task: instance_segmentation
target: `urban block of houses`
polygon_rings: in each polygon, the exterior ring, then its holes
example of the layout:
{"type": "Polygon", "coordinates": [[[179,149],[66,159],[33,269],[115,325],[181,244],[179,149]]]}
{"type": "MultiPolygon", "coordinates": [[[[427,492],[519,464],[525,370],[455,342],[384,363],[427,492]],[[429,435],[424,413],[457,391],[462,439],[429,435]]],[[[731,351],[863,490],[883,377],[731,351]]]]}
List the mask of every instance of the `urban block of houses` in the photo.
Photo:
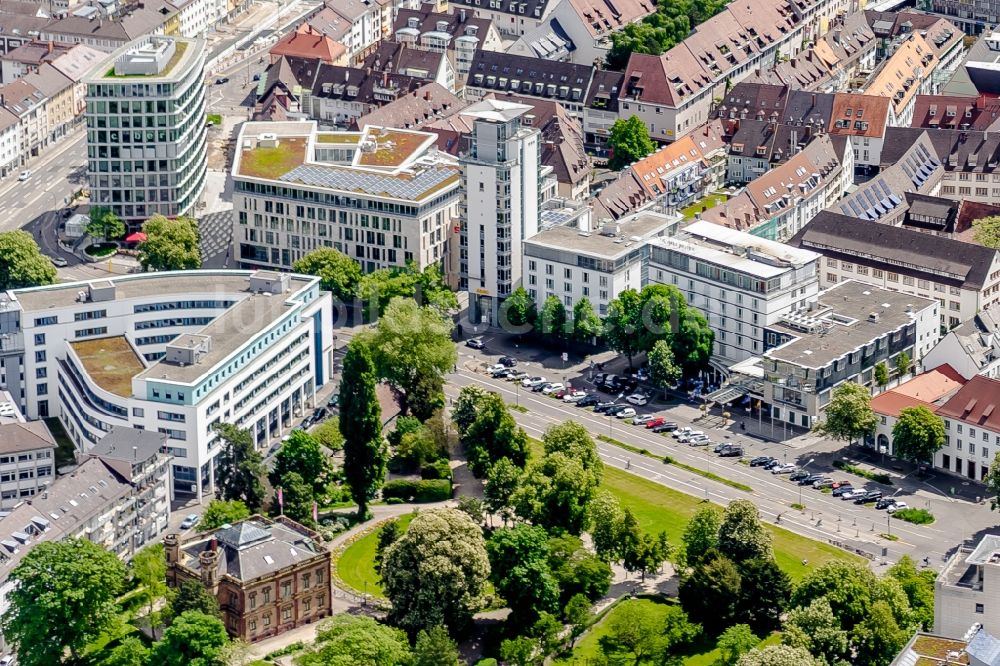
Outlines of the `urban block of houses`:
{"type": "Polygon", "coordinates": [[[913,117],[916,94],[935,92],[933,75],[940,62],[935,52],[923,37],[916,33],[912,33],[897,48],[872,76],[862,93],[886,97],[891,100],[890,111],[890,125],[908,127],[913,117]]]}
{"type": "Polygon", "coordinates": [[[965,380],[977,375],[993,378],[1000,378],[1000,308],[993,306],[978,312],[970,319],[951,329],[925,357],[926,368],[945,364],[951,365],[965,380]]]}
{"type": "MultiPolygon", "coordinates": [[[[871,404],[877,420],[875,431],[872,436],[866,438],[865,444],[874,447],[880,452],[887,455],[895,455],[893,439],[893,430],[902,410],[915,407],[924,407],[934,413],[962,388],[968,380],[948,364],[937,366],[905,381],[898,374],[898,370],[887,363],[887,369],[891,374],[892,380],[901,383],[879,394],[872,399],[871,404]]],[[[925,367],[932,367],[929,357],[925,356],[924,363],[925,367]]]]}
{"type": "Polygon", "coordinates": [[[4,515],[16,505],[44,491],[55,478],[55,455],[56,443],[45,423],[41,421],[26,421],[12,396],[5,391],[0,391],[0,516],[4,515]]]}
{"type": "Polygon", "coordinates": [[[501,37],[490,19],[476,17],[472,12],[461,7],[453,14],[421,10],[400,9],[396,16],[392,36],[393,40],[410,48],[446,53],[457,78],[456,88],[463,88],[477,50],[502,51],[501,37]]]}
{"type": "Polygon", "coordinates": [[[520,96],[560,102],[574,117],[582,117],[583,107],[595,70],[593,66],[480,50],[474,58],[465,90],[466,99],[473,101],[480,100],[490,93],[508,93],[520,96]]]}
{"type": "Polygon", "coordinates": [[[315,60],[331,65],[348,65],[347,51],[344,45],[314,29],[308,22],[304,22],[293,31],[284,36],[269,49],[270,60],[272,64],[282,57],[291,57],[315,60]]]}
{"type": "Polygon", "coordinates": [[[935,582],[934,602],[935,610],[934,634],[949,638],[964,638],[977,624],[982,629],[965,649],[970,666],[995,665],[997,652],[1000,646],[992,634],[998,631],[997,603],[994,586],[1000,585],[1000,536],[986,533],[975,543],[960,545],[951,556],[935,582]],[[981,638],[987,631],[990,635],[988,642],[981,638]],[[980,661],[975,661],[977,653],[980,661]]]}

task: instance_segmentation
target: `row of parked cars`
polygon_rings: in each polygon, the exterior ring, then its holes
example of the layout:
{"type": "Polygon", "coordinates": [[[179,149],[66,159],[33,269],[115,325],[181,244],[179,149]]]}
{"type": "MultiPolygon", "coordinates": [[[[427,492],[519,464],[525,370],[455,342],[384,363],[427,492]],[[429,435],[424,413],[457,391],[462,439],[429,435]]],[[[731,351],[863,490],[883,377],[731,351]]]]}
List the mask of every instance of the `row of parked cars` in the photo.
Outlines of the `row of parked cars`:
{"type": "Polygon", "coordinates": [[[750,460],[750,467],[759,467],[776,475],[789,474],[789,480],[797,483],[801,486],[810,486],[816,489],[832,488],[832,497],[838,497],[844,501],[851,501],[859,505],[875,502],[875,508],[880,510],[884,509],[891,513],[908,507],[907,503],[903,501],[884,497],[882,491],[877,489],[855,488],[851,481],[836,481],[826,474],[820,473],[811,473],[790,463],[783,463],[772,456],[759,456],[750,460]]]}

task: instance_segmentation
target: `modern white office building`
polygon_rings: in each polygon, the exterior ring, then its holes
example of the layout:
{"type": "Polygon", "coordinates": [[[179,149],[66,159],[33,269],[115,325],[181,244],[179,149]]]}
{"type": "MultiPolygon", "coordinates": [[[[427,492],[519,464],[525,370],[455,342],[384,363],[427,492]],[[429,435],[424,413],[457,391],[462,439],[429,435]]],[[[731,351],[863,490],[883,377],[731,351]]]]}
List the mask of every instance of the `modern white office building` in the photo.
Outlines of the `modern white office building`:
{"type": "Polygon", "coordinates": [[[333,247],[358,261],[365,271],[403,266],[412,260],[420,269],[443,261],[448,233],[459,199],[459,173],[455,158],[433,148],[437,136],[432,133],[368,126],[361,132],[317,132],[316,122],[252,122],[242,125],[232,171],[234,186],[234,254],[242,266],[290,270],[292,264],[311,250],[333,247]]]}
{"type": "Polygon", "coordinates": [[[468,107],[460,113],[470,120],[473,127],[466,152],[460,156],[462,192],[460,208],[460,285],[469,292],[469,316],[473,322],[496,323],[500,305],[507,296],[521,284],[523,241],[538,232],[541,198],[540,177],[540,131],[521,123],[521,117],[533,108],[527,105],[487,98],[468,107]]]}
{"type": "Polygon", "coordinates": [[[142,274],[8,291],[0,299],[0,322],[0,339],[6,340],[4,361],[7,385],[17,386],[27,418],[58,417],[80,453],[85,453],[117,425],[166,434],[165,451],[173,456],[171,474],[174,493],[201,495],[214,490],[214,461],[221,448],[212,424],[226,422],[251,431],[258,447],[264,450],[290,428],[292,418],[315,404],[316,390],[329,380],[332,364],[333,335],[331,296],[319,289],[319,278],[285,273],[209,270],[142,274]]]}
{"type": "Polygon", "coordinates": [[[147,35],[120,48],[93,69],[85,79],[87,89],[86,104],[88,176],[92,205],[107,207],[133,227],[155,214],[171,217],[193,213],[204,186],[207,166],[204,71],[205,41],[147,35]]]}
{"type": "Polygon", "coordinates": [[[702,311],[715,334],[713,363],[721,368],[761,354],[765,350],[764,329],[792,312],[803,311],[816,300],[819,289],[818,262],[820,255],[706,221],[698,221],[689,225],[676,237],[650,240],[648,283],[674,285],[683,292],[689,305],[702,311]]]}

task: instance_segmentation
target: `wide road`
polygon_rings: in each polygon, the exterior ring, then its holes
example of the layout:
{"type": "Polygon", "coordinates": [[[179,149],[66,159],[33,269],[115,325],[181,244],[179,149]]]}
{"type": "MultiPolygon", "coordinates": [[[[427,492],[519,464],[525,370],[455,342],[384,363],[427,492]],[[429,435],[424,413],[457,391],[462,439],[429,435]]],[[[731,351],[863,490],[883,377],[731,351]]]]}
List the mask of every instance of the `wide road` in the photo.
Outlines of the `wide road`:
{"type": "Polygon", "coordinates": [[[86,186],[86,132],[79,128],[75,133],[48,148],[24,168],[33,171],[27,181],[18,181],[16,175],[10,176],[0,184],[0,231],[14,230],[51,212],[56,213],[64,208],[70,196],[86,186]]]}
{"type": "MultiPolygon", "coordinates": [[[[740,464],[736,458],[719,458],[709,449],[678,444],[674,439],[555,400],[473,371],[481,355],[463,347],[458,372],[449,375],[445,393],[453,400],[463,386],[478,385],[500,393],[508,403],[518,403],[530,410],[525,414],[513,410],[512,414],[530,436],[539,437],[550,425],[573,419],[596,435],[603,434],[661,457],[668,454],[681,462],[750,486],[754,492],[748,493],[601,441],[597,447],[605,463],[689,494],[723,504],[738,498],[750,498],[760,509],[764,519],[773,522],[780,513],[782,526],[812,538],[852,543],[868,552],[879,553],[887,547],[889,563],[906,553],[918,560],[928,555],[932,567],[940,570],[946,553],[977,532],[995,526],[995,516],[986,507],[900,488],[895,491],[912,506],[929,508],[938,520],[930,526],[917,526],[895,519],[890,520],[887,513],[789,482],[788,477],[740,464]],[[792,509],[790,505],[801,501],[807,508],[803,513],[792,509]],[[878,535],[889,531],[900,539],[892,542],[878,535]]],[[[750,455],[770,455],[799,464],[807,463],[808,455],[780,444],[752,440],[696,423],[693,427],[705,431],[716,442],[739,440],[750,455]]],[[[682,425],[693,425],[677,409],[657,412],[682,425]]],[[[550,368],[547,372],[531,363],[521,363],[519,369],[560,379],[550,368]]],[[[836,479],[850,477],[843,473],[829,472],[836,479]]],[[[866,483],[864,479],[855,479],[855,486],[866,483]]]]}

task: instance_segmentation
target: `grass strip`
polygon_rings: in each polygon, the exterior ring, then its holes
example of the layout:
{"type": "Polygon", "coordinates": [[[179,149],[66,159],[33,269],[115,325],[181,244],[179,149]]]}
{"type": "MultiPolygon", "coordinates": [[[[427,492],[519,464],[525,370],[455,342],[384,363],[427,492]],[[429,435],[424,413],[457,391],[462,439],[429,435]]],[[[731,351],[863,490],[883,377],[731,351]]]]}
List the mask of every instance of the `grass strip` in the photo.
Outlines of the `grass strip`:
{"type": "Polygon", "coordinates": [[[669,456],[660,457],[643,448],[636,447],[606,435],[597,435],[597,439],[604,442],[624,449],[633,453],[661,461],[665,464],[670,464],[689,472],[745,492],[753,492],[752,487],[720,476],[716,474],[678,461],[669,456]]]}

